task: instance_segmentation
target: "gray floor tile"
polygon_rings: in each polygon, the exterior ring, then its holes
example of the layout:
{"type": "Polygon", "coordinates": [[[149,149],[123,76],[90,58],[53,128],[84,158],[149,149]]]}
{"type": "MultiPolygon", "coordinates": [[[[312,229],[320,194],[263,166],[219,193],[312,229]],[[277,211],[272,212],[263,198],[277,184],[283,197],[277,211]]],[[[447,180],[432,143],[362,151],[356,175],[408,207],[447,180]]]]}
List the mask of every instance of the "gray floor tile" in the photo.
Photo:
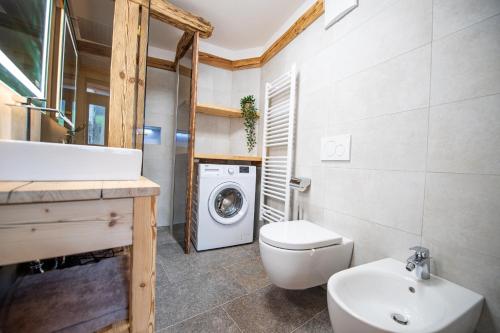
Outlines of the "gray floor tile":
{"type": "Polygon", "coordinates": [[[252,292],[258,289],[265,287],[271,283],[261,262],[260,257],[256,257],[246,261],[228,266],[227,265],[226,269],[248,292],[252,292]]]}
{"type": "Polygon", "coordinates": [[[256,256],[260,256],[260,254],[259,241],[257,240],[253,242],[254,243],[244,245],[240,247],[242,248],[250,254],[256,256]]]}
{"type": "Polygon", "coordinates": [[[271,285],[251,294],[239,298],[224,305],[224,309],[232,317],[243,332],[289,332],[303,324],[321,311],[326,308],[326,294],[323,288],[317,287],[299,291],[285,290],[271,285]]]}
{"type": "Polygon", "coordinates": [[[156,267],[156,284],[157,286],[164,285],[170,282],[168,278],[167,274],[161,263],[158,261],[157,260],[156,267]]]}
{"type": "Polygon", "coordinates": [[[202,274],[193,278],[157,287],[157,295],[156,318],[158,329],[164,328],[211,309],[246,293],[245,289],[238,283],[225,271],[222,270],[208,273],[202,274]]]}
{"type": "Polygon", "coordinates": [[[221,268],[227,266],[242,262],[252,258],[253,256],[251,255],[240,246],[234,246],[236,247],[231,247],[213,250],[204,251],[196,253],[192,260],[192,264],[200,269],[212,270],[221,268]]]}
{"type": "Polygon", "coordinates": [[[219,333],[219,332],[236,333],[240,331],[235,323],[220,306],[212,310],[165,329],[159,332],[164,333],[219,333]]]}
{"type": "Polygon", "coordinates": [[[333,333],[333,329],[332,329],[330,320],[328,312],[328,308],[322,311],[312,319],[296,330],[292,333],[333,333]]]}
{"type": "Polygon", "coordinates": [[[157,244],[160,245],[171,243],[175,243],[177,242],[171,235],[168,227],[159,227],[157,230],[157,244]]]}

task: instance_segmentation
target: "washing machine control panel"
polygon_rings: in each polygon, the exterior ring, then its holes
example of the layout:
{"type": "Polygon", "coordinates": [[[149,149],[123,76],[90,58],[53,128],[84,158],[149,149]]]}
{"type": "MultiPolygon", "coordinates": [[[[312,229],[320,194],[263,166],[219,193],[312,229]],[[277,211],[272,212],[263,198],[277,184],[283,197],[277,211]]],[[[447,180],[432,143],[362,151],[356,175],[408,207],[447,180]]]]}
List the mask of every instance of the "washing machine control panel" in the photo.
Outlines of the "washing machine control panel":
{"type": "Polygon", "coordinates": [[[255,166],[229,165],[202,164],[200,164],[199,169],[199,176],[218,177],[225,175],[230,176],[242,176],[249,177],[255,174],[255,166]]]}

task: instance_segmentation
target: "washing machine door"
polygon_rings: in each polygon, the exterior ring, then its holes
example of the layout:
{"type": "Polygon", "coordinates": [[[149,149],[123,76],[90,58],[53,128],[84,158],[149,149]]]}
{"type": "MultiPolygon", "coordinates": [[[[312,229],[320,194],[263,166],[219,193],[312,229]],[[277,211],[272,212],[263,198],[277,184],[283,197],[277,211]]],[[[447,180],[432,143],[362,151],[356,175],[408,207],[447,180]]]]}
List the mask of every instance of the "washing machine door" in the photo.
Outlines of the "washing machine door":
{"type": "Polygon", "coordinates": [[[244,192],[238,184],[231,182],[227,182],[221,184],[214,189],[210,195],[208,204],[210,215],[216,222],[227,225],[236,223],[242,219],[245,216],[248,209],[248,203],[244,192]]]}

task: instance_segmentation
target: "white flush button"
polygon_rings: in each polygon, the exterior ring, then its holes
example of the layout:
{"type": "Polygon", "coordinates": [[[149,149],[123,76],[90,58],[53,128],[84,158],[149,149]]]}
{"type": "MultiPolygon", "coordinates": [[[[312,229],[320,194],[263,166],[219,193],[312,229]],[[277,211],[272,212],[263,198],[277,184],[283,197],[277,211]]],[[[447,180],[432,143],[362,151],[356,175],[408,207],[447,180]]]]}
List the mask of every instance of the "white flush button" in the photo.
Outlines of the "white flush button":
{"type": "Polygon", "coordinates": [[[340,135],[332,137],[328,137],[322,138],[321,145],[321,160],[327,161],[328,160],[346,161],[350,160],[350,146],[351,136],[348,134],[344,135],[340,135]]]}

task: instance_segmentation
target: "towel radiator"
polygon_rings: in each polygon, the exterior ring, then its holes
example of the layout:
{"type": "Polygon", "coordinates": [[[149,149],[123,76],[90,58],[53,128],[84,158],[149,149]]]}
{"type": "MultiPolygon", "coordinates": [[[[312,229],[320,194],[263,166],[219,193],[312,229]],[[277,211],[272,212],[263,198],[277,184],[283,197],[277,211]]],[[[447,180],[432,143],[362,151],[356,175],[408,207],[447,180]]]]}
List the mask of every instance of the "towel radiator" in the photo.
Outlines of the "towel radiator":
{"type": "Polygon", "coordinates": [[[290,219],[291,198],[288,183],[291,177],[293,160],[294,146],[296,90],[296,68],[294,64],[290,71],[283,74],[265,86],[265,100],[263,142],[260,202],[260,220],[266,222],[278,222],[290,219]]]}

